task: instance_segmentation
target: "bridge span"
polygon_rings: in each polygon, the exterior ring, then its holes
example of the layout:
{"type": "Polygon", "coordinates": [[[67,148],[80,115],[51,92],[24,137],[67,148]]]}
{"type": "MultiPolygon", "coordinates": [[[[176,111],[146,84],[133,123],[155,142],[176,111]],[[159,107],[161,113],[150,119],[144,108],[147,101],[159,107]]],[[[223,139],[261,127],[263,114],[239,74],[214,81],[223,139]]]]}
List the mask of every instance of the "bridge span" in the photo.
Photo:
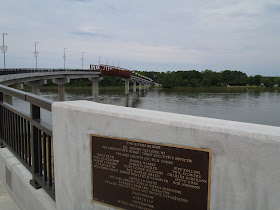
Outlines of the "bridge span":
{"type": "MultiPolygon", "coordinates": [[[[105,65],[90,65],[90,69],[86,70],[76,69],[26,69],[22,68],[14,69],[0,69],[0,84],[18,89],[22,89],[22,83],[32,87],[32,93],[39,95],[40,91],[40,87],[46,83],[47,79],[52,79],[52,82],[58,85],[58,89],[59,101],[65,101],[65,85],[70,82],[71,79],[88,78],[92,83],[92,89],[93,101],[98,102],[99,91],[99,87],[98,82],[104,78],[101,76],[115,76],[122,77],[125,82],[125,94],[128,95],[129,93],[129,81],[133,81],[133,92],[137,93],[137,82],[139,85],[139,92],[142,88],[143,85],[146,90],[153,82],[153,80],[147,77],[140,75],[129,70],[113,66],[105,65]]],[[[6,97],[5,97],[8,101],[10,100],[6,97]]]]}

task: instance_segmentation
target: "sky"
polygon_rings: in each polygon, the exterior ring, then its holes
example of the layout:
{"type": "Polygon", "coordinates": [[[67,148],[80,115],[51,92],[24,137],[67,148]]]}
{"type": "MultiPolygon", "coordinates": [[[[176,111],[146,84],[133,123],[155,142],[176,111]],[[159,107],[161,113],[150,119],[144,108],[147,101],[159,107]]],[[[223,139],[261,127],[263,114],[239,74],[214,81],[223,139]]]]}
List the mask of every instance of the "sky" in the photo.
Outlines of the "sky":
{"type": "MultiPolygon", "coordinates": [[[[280,0],[148,0],[18,0],[0,0],[0,45],[2,45],[2,34],[5,33],[5,45],[9,47],[6,56],[6,68],[35,68],[35,58],[33,54],[35,50],[35,42],[39,42],[37,46],[38,55],[38,68],[63,68],[64,64],[63,56],[65,47],[66,59],[66,68],[82,68],[81,56],[84,51],[84,68],[89,68],[89,64],[98,64],[100,58],[102,64],[114,65],[133,70],[162,72],[184,70],[196,70],[201,71],[208,69],[219,72],[227,69],[242,71],[248,75],[280,76],[280,0]]],[[[0,53],[0,68],[3,68],[4,55],[0,53]]]]}

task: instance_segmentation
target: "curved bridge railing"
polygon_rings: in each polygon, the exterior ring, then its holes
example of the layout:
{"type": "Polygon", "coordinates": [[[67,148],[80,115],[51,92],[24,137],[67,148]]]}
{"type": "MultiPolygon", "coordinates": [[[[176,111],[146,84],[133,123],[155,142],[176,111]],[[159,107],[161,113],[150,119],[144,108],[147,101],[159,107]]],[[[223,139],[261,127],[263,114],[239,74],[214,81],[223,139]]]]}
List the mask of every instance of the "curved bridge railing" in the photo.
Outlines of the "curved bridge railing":
{"type": "Polygon", "coordinates": [[[28,68],[14,68],[12,69],[0,69],[0,76],[3,75],[16,74],[33,73],[47,72],[51,72],[68,71],[74,71],[78,72],[81,71],[83,72],[88,70],[74,69],[56,69],[40,68],[36,69],[28,68]]]}
{"type": "Polygon", "coordinates": [[[86,70],[78,69],[54,69],[42,68],[38,69],[26,68],[4,69],[0,69],[0,76],[10,75],[17,74],[38,73],[49,73],[53,72],[55,74],[56,72],[56,74],[60,72],[63,74],[64,72],[68,72],[68,74],[71,72],[81,73],[92,72],[98,73],[102,76],[117,76],[128,79],[129,78],[137,81],[150,83],[154,81],[152,79],[136,73],[127,69],[108,65],[90,65],[90,69],[84,69],[86,70]]]}
{"type": "Polygon", "coordinates": [[[101,76],[117,76],[125,78],[130,78],[131,74],[131,71],[123,68],[107,65],[90,65],[90,70],[94,71],[98,71],[101,72],[101,76]]]}
{"type": "Polygon", "coordinates": [[[0,85],[0,147],[7,147],[21,162],[31,173],[33,178],[30,183],[37,189],[42,187],[50,196],[55,201],[54,163],[53,154],[52,127],[41,120],[41,108],[51,112],[51,106],[53,101],[42,97],[12,88],[0,85]],[[30,107],[30,114],[24,113],[15,109],[12,105],[4,102],[5,95],[16,98],[29,103],[30,107]]]}

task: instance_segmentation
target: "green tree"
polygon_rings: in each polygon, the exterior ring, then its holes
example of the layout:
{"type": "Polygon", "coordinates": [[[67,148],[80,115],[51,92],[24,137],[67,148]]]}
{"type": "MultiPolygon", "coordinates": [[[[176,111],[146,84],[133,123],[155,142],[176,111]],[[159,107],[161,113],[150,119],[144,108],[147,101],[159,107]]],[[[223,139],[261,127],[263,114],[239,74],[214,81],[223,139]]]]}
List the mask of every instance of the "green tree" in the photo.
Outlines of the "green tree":
{"type": "Polygon", "coordinates": [[[255,78],[255,85],[259,86],[262,82],[262,76],[260,75],[256,75],[255,78]]]}

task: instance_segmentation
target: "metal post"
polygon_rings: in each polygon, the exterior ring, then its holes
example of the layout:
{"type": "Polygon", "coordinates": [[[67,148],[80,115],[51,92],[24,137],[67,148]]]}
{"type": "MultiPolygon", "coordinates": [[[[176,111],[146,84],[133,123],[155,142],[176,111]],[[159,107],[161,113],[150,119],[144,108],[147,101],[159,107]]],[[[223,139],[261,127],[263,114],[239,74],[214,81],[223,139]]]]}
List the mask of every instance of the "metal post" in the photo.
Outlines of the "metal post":
{"type": "Polygon", "coordinates": [[[38,52],[36,50],[36,44],[40,42],[35,42],[35,50],[34,54],[36,62],[36,71],[37,69],[37,62],[38,52]]]}
{"type": "Polygon", "coordinates": [[[83,69],[83,64],[84,60],[83,55],[85,52],[82,52],[82,59],[81,57],[82,65],[82,71],[83,69]]]}
{"type": "Polygon", "coordinates": [[[65,69],[65,59],[66,61],[65,50],[68,48],[64,48],[64,57],[63,55],[64,63],[64,71],[65,69]]]}
{"type": "Polygon", "coordinates": [[[38,174],[39,172],[39,157],[38,144],[39,146],[41,139],[40,141],[39,129],[34,126],[33,124],[33,120],[40,120],[40,107],[36,106],[37,105],[30,104],[30,112],[32,120],[31,123],[31,136],[32,154],[32,165],[31,169],[32,175],[32,180],[30,180],[30,184],[36,189],[42,188],[41,187],[35,179],[35,174],[38,174]]]}
{"type": "Polygon", "coordinates": [[[5,46],[4,39],[4,35],[9,35],[7,33],[3,33],[3,47],[2,45],[1,49],[4,55],[4,69],[6,69],[5,56],[5,54],[8,48],[9,47],[5,46]]]}
{"type": "MultiPolygon", "coordinates": [[[[5,51],[3,52],[4,54],[4,69],[6,69],[5,58],[5,51]]],[[[4,34],[6,33],[3,33],[3,49],[5,45],[4,44],[4,34]]]]}
{"type": "MultiPolygon", "coordinates": [[[[2,110],[4,109],[0,108],[1,110],[1,114],[2,116],[0,116],[0,121],[1,119],[0,126],[0,131],[3,132],[3,127],[4,123],[3,123],[2,119],[5,119],[3,117],[3,113],[2,110]]],[[[3,103],[3,94],[4,93],[0,92],[0,103],[3,103]]],[[[1,140],[0,141],[0,148],[1,148],[5,147],[1,140]]],[[[3,135],[3,134],[4,133],[0,134],[3,135]]]]}

